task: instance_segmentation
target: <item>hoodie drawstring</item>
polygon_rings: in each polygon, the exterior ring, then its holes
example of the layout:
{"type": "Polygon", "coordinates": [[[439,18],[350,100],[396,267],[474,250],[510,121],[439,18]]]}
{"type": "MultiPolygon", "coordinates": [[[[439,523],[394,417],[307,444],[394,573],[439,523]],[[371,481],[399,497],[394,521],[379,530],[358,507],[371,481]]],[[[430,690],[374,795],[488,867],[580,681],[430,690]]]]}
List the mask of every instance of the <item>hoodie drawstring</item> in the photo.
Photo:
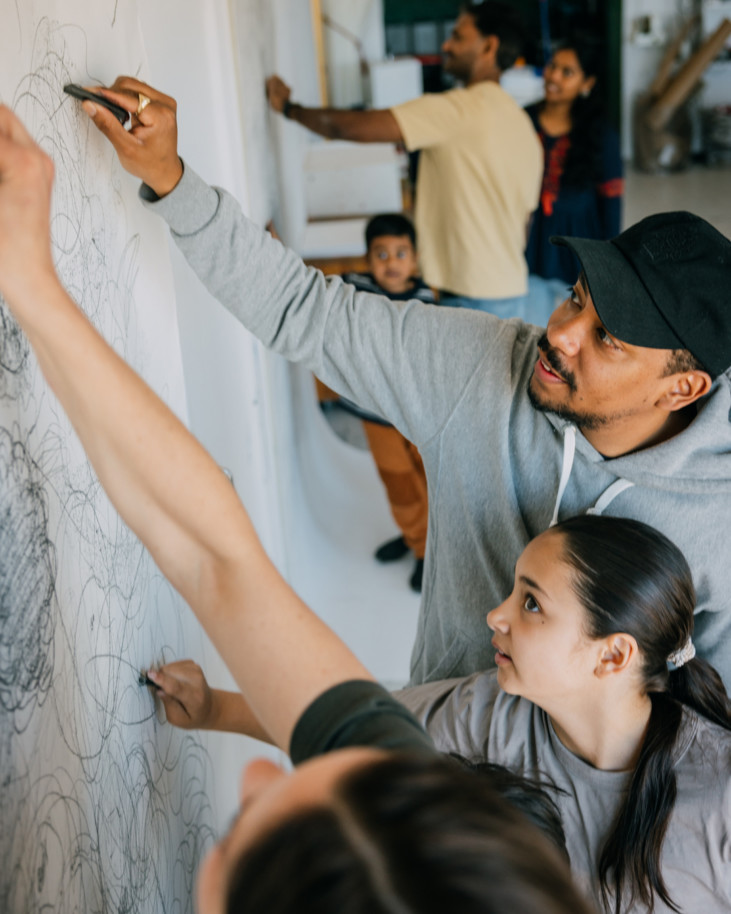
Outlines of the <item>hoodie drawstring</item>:
{"type": "Polygon", "coordinates": [[[564,433],[563,460],[560,480],[553,513],[549,526],[552,527],[557,523],[559,510],[562,498],[569,480],[574,460],[576,439],[576,427],[572,424],[565,426],[564,433]]]}
{"type": "MultiPolygon", "coordinates": [[[[562,470],[553,513],[549,526],[554,526],[558,521],[558,516],[561,502],[571,474],[575,455],[576,439],[576,425],[568,424],[564,429],[564,440],[562,470]]],[[[618,478],[602,493],[593,506],[586,510],[586,515],[601,515],[604,511],[615,498],[627,489],[632,487],[635,483],[623,478],[618,478]]]]}
{"type": "Polygon", "coordinates": [[[602,494],[596,502],[593,507],[587,509],[585,513],[588,515],[601,515],[611,502],[620,494],[627,489],[632,487],[635,483],[623,478],[619,478],[612,483],[602,494]]]}

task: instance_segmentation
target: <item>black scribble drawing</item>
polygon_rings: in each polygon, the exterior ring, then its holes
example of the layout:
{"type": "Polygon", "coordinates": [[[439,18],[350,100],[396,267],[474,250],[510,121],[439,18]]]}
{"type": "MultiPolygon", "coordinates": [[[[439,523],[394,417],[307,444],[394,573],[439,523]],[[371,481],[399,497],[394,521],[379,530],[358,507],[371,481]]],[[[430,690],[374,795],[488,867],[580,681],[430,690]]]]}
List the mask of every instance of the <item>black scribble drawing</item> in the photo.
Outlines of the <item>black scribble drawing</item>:
{"type": "MultiPolygon", "coordinates": [[[[188,612],[107,500],[67,420],[47,388],[25,339],[0,299],[0,860],[0,910],[5,914],[133,912],[183,914],[193,911],[193,874],[214,837],[215,812],[209,800],[213,766],[202,739],[161,724],[152,692],[137,683],[139,668],[156,661],[200,652],[200,635],[188,612]]],[[[0,84],[0,97],[9,101],[39,143],[54,159],[56,175],[52,221],[53,253],[62,281],[93,323],[122,356],[141,372],[161,361],[162,341],[152,338],[138,304],[142,238],[130,219],[130,186],[84,114],[60,89],[67,81],[97,82],[87,65],[84,29],[34,15],[16,3],[19,36],[29,43],[28,56],[13,85],[0,84]]],[[[96,15],[108,31],[127,9],[115,0],[96,15]]]]}
{"type": "Polygon", "coordinates": [[[21,19],[20,14],[20,8],[19,6],[20,0],[15,0],[15,15],[18,33],[18,40],[22,41],[21,19]]]}
{"type": "Polygon", "coordinates": [[[21,387],[20,380],[28,359],[29,347],[26,339],[0,296],[0,400],[7,398],[18,400],[21,395],[21,387]]]}
{"type": "Polygon", "coordinates": [[[52,664],[53,619],[51,609],[55,580],[55,550],[48,538],[47,524],[48,514],[46,495],[40,483],[38,468],[22,444],[14,440],[6,429],[0,428],[0,703],[4,714],[12,715],[16,728],[23,728],[29,706],[42,700],[50,687],[52,664]]]}
{"type": "Polygon", "coordinates": [[[63,26],[43,17],[35,29],[30,70],[20,81],[13,95],[12,107],[31,128],[35,139],[54,160],[56,174],[51,229],[57,267],[69,292],[81,305],[90,319],[113,345],[124,344],[131,313],[131,300],[123,295],[111,302],[110,297],[116,291],[125,292],[134,286],[134,274],[139,238],[130,236],[125,222],[126,210],[121,187],[124,179],[120,169],[114,166],[114,154],[108,144],[103,144],[95,129],[76,101],[61,91],[64,84],[79,79],[89,84],[98,81],[88,72],[81,75],[64,48],[66,40],[83,47],[78,26],[63,26]],[[109,264],[109,251],[124,248],[124,254],[115,265],[109,264]]]}

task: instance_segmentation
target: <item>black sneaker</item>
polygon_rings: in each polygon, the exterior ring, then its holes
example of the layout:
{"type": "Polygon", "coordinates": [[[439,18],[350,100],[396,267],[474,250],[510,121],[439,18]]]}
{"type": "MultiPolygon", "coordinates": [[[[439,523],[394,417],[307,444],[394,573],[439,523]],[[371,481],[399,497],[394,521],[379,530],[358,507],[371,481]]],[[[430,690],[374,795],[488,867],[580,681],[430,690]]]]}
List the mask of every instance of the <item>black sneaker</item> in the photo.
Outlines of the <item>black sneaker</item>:
{"type": "Polygon", "coordinates": [[[416,564],[413,572],[409,580],[409,584],[412,590],[420,594],[422,590],[422,584],[424,564],[424,558],[416,559],[416,564]]]}
{"type": "Polygon", "coordinates": [[[380,562],[385,563],[395,561],[400,559],[410,551],[402,535],[381,545],[375,552],[375,558],[380,562]]]}

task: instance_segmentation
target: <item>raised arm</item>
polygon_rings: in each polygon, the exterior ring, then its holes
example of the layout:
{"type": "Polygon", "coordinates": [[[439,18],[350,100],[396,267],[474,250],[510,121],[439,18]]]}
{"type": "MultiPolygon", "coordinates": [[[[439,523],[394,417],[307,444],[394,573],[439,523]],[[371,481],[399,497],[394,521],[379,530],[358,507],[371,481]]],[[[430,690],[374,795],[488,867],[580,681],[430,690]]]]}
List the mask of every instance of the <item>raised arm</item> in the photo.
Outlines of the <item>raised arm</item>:
{"type": "Polygon", "coordinates": [[[126,522],[147,547],[163,573],[191,606],[231,671],[249,706],[278,746],[287,749],[294,725],[313,699],[338,681],[371,677],[349,650],[296,596],[269,561],[233,488],[209,455],[139,377],[105,343],[62,288],[53,268],[49,236],[49,210],[53,167],[10,110],[0,106],[0,290],[33,347],[45,376],[68,414],[107,493],[126,522]]]}
{"type": "Polygon", "coordinates": [[[351,110],[327,108],[308,108],[291,101],[291,89],[276,75],[269,78],[266,83],[267,97],[273,110],[302,125],[313,132],[330,139],[342,139],[357,142],[402,142],[403,138],[398,122],[390,110],[351,110]]]}
{"type": "Polygon", "coordinates": [[[382,296],[359,292],[336,277],[326,278],[245,217],[237,201],[223,190],[206,185],[187,164],[183,172],[176,150],[175,101],[137,80],[121,76],[110,90],[98,90],[133,113],[138,108],[140,92],[153,100],[133,120],[132,130],[126,132],[113,115],[99,106],[91,113],[97,126],[114,146],[124,167],[145,182],[140,192],[147,205],[167,222],[176,243],[207,289],[265,346],[314,372],[329,387],[366,409],[385,417],[420,448],[444,426],[478,367],[505,351],[499,340],[509,324],[492,316],[461,309],[440,309],[420,302],[393,302],[382,296]]]}

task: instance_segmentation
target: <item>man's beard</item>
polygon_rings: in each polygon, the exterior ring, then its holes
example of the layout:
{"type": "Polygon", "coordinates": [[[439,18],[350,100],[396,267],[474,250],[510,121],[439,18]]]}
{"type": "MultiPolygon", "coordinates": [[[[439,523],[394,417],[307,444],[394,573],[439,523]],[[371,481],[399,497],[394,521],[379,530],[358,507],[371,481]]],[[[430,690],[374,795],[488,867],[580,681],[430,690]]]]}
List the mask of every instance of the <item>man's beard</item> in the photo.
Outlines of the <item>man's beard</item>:
{"type": "Polygon", "coordinates": [[[527,389],[528,396],[532,406],[539,412],[552,412],[560,418],[572,423],[581,431],[588,431],[595,430],[607,425],[612,421],[613,417],[600,415],[595,413],[578,411],[562,405],[555,405],[542,401],[532,388],[530,380],[527,389]]]}
{"type": "Polygon", "coordinates": [[[443,60],[443,70],[445,74],[453,77],[462,84],[468,84],[470,76],[470,66],[463,61],[460,61],[454,57],[446,55],[443,60]]]}
{"type": "MultiPolygon", "coordinates": [[[[578,411],[562,405],[555,405],[547,401],[542,400],[532,387],[532,376],[528,383],[527,393],[532,406],[539,412],[552,412],[560,418],[576,425],[579,430],[584,431],[596,430],[609,424],[618,417],[603,415],[586,411],[578,411]]],[[[575,376],[562,365],[556,352],[551,347],[545,332],[537,343],[541,358],[563,379],[572,393],[576,392],[577,386],[575,376]]]]}

